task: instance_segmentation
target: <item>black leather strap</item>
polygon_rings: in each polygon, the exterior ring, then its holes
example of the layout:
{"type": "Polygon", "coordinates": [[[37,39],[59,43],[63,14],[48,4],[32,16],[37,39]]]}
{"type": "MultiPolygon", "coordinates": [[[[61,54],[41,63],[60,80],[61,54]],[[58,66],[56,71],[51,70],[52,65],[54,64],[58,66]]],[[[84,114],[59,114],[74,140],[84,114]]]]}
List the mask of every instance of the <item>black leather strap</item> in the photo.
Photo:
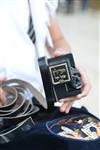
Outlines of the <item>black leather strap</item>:
{"type": "Polygon", "coordinates": [[[13,125],[15,125],[31,116],[32,116],[37,112],[39,111],[39,107],[38,107],[34,105],[34,101],[36,101],[45,108],[47,108],[46,100],[45,99],[32,85],[25,81],[17,79],[10,79],[12,80],[7,80],[7,81],[0,85],[3,90],[4,90],[6,97],[7,101],[5,105],[1,106],[0,107],[0,128],[2,131],[2,128],[7,128],[13,125]]]}
{"type": "Polygon", "coordinates": [[[25,81],[18,79],[10,79],[12,80],[7,80],[4,84],[0,85],[3,87],[4,86],[10,85],[8,86],[13,86],[13,88],[15,84],[16,85],[20,88],[23,87],[21,88],[25,90],[23,91],[28,91],[29,96],[31,93],[31,96],[34,96],[41,105],[46,109],[47,109],[47,104],[46,100],[42,94],[34,87],[29,83],[25,81]]]}

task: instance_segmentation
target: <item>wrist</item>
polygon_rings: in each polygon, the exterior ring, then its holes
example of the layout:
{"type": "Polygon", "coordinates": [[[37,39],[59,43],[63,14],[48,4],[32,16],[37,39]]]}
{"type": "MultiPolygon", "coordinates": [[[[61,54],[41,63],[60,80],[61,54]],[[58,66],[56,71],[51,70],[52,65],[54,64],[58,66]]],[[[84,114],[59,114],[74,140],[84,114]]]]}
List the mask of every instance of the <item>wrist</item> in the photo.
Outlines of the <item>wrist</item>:
{"type": "Polygon", "coordinates": [[[61,47],[57,48],[56,48],[53,53],[53,56],[56,57],[61,55],[65,55],[66,54],[71,53],[71,50],[67,50],[63,48],[59,48],[61,47]]]}

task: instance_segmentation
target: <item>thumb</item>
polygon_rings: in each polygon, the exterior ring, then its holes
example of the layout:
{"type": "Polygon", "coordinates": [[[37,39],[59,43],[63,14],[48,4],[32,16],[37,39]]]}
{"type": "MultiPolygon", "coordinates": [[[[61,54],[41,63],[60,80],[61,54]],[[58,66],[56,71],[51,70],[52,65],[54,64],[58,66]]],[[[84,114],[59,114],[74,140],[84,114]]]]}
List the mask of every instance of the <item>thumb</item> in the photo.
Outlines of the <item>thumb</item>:
{"type": "Polygon", "coordinates": [[[57,49],[53,52],[53,56],[55,57],[59,57],[58,56],[66,54],[66,51],[64,49],[60,48],[57,49]]]}

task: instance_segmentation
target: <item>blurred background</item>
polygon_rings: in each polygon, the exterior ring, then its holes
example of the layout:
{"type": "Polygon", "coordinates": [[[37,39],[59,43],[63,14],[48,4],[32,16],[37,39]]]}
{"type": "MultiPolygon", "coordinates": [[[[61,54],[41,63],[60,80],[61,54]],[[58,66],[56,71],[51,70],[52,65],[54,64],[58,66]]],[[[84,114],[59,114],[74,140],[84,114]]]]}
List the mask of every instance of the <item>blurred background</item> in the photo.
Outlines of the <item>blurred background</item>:
{"type": "Polygon", "coordinates": [[[100,111],[99,82],[99,43],[100,45],[99,37],[100,29],[99,31],[100,25],[100,0],[57,0],[59,1],[58,5],[57,14],[57,18],[62,31],[66,39],[70,44],[75,58],[76,63],[80,64],[85,69],[87,73],[92,86],[91,92],[89,94],[86,98],[82,98],[84,99],[80,101],[78,101],[74,104],[79,107],[83,105],[87,107],[89,111],[96,115],[100,117],[100,111]]]}

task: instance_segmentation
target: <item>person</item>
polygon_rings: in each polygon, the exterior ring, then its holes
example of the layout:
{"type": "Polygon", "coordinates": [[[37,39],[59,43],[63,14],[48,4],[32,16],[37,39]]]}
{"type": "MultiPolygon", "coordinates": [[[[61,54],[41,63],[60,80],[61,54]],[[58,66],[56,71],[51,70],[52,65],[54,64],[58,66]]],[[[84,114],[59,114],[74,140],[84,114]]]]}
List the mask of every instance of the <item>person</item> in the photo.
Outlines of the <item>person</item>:
{"type": "MultiPolygon", "coordinates": [[[[37,1],[31,0],[23,0],[25,1],[17,0],[11,1],[9,0],[5,1],[1,0],[0,3],[0,22],[1,20],[0,27],[0,63],[1,71],[3,67],[4,68],[6,72],[4,76],[0,76],[0,81],[1,83],[5,81],[6,80],[16,78],[28,81],[30,83],[40,91],[40,93],[43,88],[42,86],[42,82],[39,70],[37,59],[42,56],[46,56],[46,49],[50,53],[51,57],[57,57],[64,54],[72,52],[71,51],[71,49],[68,43],[65,39],[61,31],[57,22],[56,15],[55,11],[57,7],[57,1],[47,0],[35,0],[37,1]],[[34,30],[35,42],[32,41],[28,33],[29,25],[30,15],[31,13],[31,19],[33,23],[34,30]]],[[[63,104],[60,107],[60,111],[68,113],[72,105],[75,100],[79,100],[84,97],[87,96],[90,90],[90,84],[86,74],[81,67],[77,66],[77,68],[80,72],[83,85],[82,93],[74,97],[67,98],[63,100],[63,104]]],[[[5,102],[6,101],[2,99],[2,92],[1,93],[0,103],[2,106],[5,102]]]]}

